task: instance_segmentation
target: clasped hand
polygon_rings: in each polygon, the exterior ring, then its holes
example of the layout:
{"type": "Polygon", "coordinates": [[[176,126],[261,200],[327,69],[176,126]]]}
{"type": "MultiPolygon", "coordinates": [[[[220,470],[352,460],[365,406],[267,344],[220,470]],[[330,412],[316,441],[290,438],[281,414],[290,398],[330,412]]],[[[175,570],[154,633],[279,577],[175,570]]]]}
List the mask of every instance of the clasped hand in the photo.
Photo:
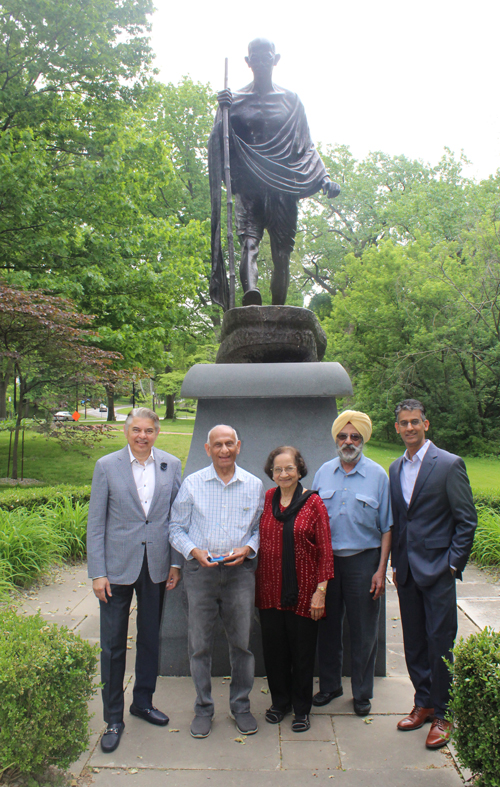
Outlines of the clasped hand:
{"type": "Polygon", "coordinates": [[[221,91],[217,94],[217,98],[219,105],[221,109],[225,108],[229,108],[232,104],[233,99],[232,98],[232,91],[228,88],[221,91]]]}
{"type": "MultiPolygon", "coordinates": [[[[250,547],[245,546],[243,547],[239,547],[233,548],[232,553],[223,556],[224,558],[223,563],[231,568],[242,564],[250,552],[250,547]]],[[[201,566],[210,567],[217,565],[215,561],[208,559],[209,555],[207,550],[203,550],[196,548],[191,551],[191,555],[199,562],[201,566]]]]}
{"type": "Polygon", "coordinates": [[[335,182],[329,179],[325,179],[322,185],[323,193],[330,199],[337,197],[340,193],[341,189],[339,185],[335,182]]]}

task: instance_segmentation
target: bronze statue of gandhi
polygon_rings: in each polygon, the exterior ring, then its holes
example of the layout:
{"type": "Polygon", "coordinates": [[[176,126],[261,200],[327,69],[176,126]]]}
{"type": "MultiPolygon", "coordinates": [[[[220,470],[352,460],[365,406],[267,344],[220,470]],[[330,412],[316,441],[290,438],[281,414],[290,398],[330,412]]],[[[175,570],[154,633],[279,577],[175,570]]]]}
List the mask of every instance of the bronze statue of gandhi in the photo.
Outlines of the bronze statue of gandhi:
{"type": "Polygon", "coordinates": [[[341,188],[331,180],[311,139],[303,105],[296,94],[278,86],[272,81],[273,69],[280,59],[272,42],[258,38],[249,44],[246,61],[253,73],[254,81],[234,94],[228,89],[218,93],[219,106],[209,143],[209,165],[212,211],[212,273],[210,287],[212,301],[228,309],[228,284],[223,262],[220,233],[221,185],[223,174],[222,109],[228,106],[230,121],[230,154],[232,191],[235,195],[235,211],[236,227],[241,246],[240,277],[244,292],[243,306],[263,304],[258,284],[257,256],[264,229],[269,233],[274,270],[271,283],[272,304],[285,305],[289,281],[289,263],[295,240],[299,199],[313,195],[321,189],[331,198],[338,196],[341,188]]]}

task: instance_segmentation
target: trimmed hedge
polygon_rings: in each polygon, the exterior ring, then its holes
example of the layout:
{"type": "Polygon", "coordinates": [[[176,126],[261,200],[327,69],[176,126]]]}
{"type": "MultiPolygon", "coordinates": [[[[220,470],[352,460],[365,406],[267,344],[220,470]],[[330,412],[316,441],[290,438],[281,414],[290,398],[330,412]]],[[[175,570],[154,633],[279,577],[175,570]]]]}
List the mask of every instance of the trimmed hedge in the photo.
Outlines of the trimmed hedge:
{"type": "Polygon", "coordinates": [[[462,766],[469,768],[478,779],[474,784],[478,787],[500,787],[500,633],[487,628],[481,632],[470,635],[465,641],[462,637],[454,649],[455,662],[450,667],[453,677],[453,682],[449,709],[450,717],[454,722],[453,740],[457,753],[458,759],[462,766]]]}
{"type": "Polygon", "coordinates": [[[40,506],[47,505],[55,506],[57,503],[62,502],[67,498],[71,498],[74,502],[87,503],[90,499],[91,486],[87,485],[81,486],[61,485],[54,487],[55,486],[27,488],[18,488],[14,491],[0,491],[0,509],[10,511],[20,507],[31,510],[40,506]]]}
{"type": "Polygon", "coordinates": [[[99,650],[97,645],[91,645],[66,628],[46,623],[39,613],[33,616],[17,616],[12,609],[0,610],[0,768],[0,777],[5,770],[9,776],[39,774],[52,764],[65,769],[87,749],[90,733],[87,703],[95,692],[93,684],[99,650]]]}

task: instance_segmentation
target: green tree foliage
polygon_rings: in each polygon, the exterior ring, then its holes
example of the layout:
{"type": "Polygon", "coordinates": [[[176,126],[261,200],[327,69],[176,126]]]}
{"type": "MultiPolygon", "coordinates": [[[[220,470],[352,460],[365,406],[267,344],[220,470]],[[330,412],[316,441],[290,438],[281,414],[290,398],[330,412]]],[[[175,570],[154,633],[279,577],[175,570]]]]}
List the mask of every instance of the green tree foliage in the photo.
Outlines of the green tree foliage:
{"type": "MultiPolygon", "coordinates": [[[[343,147],[329,161],[344,173],[343,178],[334,170],[336,178],[344,181],[343,203],[323,207],[321,200],[308,205],[300,251],[302,271],[311,295],[311,307],[317,312],[328,335],[327,359],[343,362],[353,379],[355,405],[370,412],[376,426],[376,434],[385,439],[395,439],[393,409],[398,400],[412,395],[426,403],[434,438],[445,448],[477,453],[494,453],[500,446],[500,234],[500,177],[476,185],[461,176],[461,164],[447,154],[434,170],[415,162],[374,154],[364,162],[355,162],[343,147]]],[[[297,265],[294,275],[301,276],[297,265]]]]}
{"type": "MultiPolygon", "coordinates": [[[[188,323],[194,310],[200,307],[200,293],[208,292],[207,185],[203,185],[205,161],[201,154],[211,123],[212,96],[208,88],[186,80],[178,87],[160,85],[152,80],[150,48],[147,35],[152,3],[148,0],[73,0],[24,3],[8,0],[0,6],[0,232],[0,266],[10,285],[35,288],[72,298],[80,311],[94,314],[100,348],[122,354],[121,368],[164,369],[170,331],[175,326],[188,323]]],[[[5,363],[0,388],[0,399],[3,403],[12,368],[5,363]]]]}

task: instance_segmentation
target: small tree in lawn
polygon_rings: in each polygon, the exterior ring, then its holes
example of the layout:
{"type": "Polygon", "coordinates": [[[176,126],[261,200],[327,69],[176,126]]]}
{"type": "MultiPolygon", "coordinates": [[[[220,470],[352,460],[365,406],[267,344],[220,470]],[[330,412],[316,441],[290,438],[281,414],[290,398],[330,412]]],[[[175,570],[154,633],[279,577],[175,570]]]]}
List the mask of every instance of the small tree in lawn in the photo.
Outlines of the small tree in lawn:
{"type": "Polygon", "coordinates": [[[14,436],[12,478],[17,480],[17,460],[19,436],[25,403],[33,400],[47,386],[61,390],[75,387],[76,383],[87,385],[106,384],[109,376],[113,376],[110,367],[113,360],[121,358],[119,354],[105,351],[90,345],[98,334],[88,329],[94,319],[90,316],[78,313],[69,300],[44,294],[40,291],[23,291],[0,285],[0,360],[11,361],[19,387],[19,395],[14,436]]]}

